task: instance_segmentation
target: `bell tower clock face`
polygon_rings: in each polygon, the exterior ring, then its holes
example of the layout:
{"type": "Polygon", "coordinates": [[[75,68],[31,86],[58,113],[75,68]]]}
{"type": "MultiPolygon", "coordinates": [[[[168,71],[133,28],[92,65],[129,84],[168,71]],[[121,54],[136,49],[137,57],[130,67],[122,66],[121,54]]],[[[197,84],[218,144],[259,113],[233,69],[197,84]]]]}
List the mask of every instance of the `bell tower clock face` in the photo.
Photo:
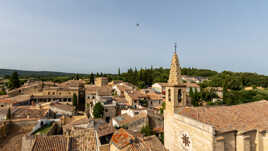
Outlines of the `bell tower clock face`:
{"type": "Polygon", "coordinates": [[[190,135],[186,132],[182,132],[179,137],[179,140],[181,148],[185,151],[192,151],[192,141],[190,135]]]}

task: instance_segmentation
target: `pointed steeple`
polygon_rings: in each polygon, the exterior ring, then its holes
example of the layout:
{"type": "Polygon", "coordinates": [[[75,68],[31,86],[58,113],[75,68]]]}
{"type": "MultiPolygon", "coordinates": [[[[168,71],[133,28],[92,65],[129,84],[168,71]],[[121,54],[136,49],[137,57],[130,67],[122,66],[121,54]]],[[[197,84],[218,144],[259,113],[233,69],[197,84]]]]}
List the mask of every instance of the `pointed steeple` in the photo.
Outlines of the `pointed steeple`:
{"type": "Polygon", "coordinates": [[[176,43],[175,45],[175,51],[173,55],[171,64],[169,77],[168,84],[173,85],[182,85],[183,83],[181,77],[181,71],[178,58],[176,51],[176,43]]]}

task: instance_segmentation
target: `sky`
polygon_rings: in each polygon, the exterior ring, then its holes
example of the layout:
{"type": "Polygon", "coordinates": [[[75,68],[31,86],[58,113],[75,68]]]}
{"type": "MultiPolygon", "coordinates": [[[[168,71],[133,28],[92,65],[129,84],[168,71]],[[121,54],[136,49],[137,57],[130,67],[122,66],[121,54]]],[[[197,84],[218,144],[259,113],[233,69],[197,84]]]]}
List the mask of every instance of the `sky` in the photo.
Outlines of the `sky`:
{"type": "Polygon", "coordinates": [[[53,71],[87,73],[95,72],[116,73],[119,67],[124,72],[130,67],[169,67],[174,50],[173,46],[176,41],[181,67],[190,67],[210,69],[218,71],[228,70],[238,72],[255,72],[268,75],[268,63],[266,59],[268,55],[268,0],[262,0],[139,0],[17,0],[2,0],[0,4],[0,68],[45,71],[53,71]],[[141,26],[136,26],[137,22],[141,26]]]}

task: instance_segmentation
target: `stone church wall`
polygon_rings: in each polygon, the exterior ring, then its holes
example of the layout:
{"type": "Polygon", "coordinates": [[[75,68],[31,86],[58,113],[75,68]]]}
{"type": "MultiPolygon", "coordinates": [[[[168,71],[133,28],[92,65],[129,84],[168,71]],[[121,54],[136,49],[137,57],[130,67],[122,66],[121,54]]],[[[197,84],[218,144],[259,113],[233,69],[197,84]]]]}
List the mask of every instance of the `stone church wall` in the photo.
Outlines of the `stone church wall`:
{"type": "Polygon", "coordinates": [[[268,132],[262,132],[264,133],[260,133],[259,136],[259,148],[257,149],[260,149],[256,151],[264,151],[268,150],[268,132]]]}
{"type": "Polygon", "coordinates": [[[220,136],[224,138],[223,143],[224,141],[224,151],[235,151],[236,149],[236,134],[235,132],[231,132],[229,133],[225,133],[221,135],[220,136]]]}
{"type": "Polygon", "coordinates": [[[165,113],[165,118],[164,123],[165,125],[164,129],[165,141],[165,147],[171,151],[213,151],[214,145],[214,130],[212,126],[204,124],[195,120],[176,114],[173,114],[165,113]],[[187,134],[189,138],[189,145],[185,147],[184,142],[183,144],[182,138],[183,134],[187,134]]]}

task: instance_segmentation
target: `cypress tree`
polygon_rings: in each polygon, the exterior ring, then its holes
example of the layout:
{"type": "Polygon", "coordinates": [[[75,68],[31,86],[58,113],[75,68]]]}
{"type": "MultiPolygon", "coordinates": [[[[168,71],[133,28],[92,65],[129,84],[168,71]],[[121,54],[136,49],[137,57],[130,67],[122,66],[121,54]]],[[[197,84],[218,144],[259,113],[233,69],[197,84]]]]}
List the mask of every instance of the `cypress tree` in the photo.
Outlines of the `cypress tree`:
{"type": "Polygon", "coordinates": [[[120,68],[118,70],[118,76],[120,76],[121,75],[120,68]]]}
{"type": "Polygon", "coordinates": [[[95,79],[94,75],[91,71],[90,78],[90,84],[94,84],[95,83],[94,79],[95,79]]]}
{"type": "Polygon", "coordinates": [[[20,83],[19,76],[17,72],[13,72],[13,73],[9,79],[8,86],[11,90],[12,89],[19,88],[20,87],[20,83]]]}
{"type": "Polygon", "coordinates": [[[73,101],[72,99],[73,103],[72,101],[74,107],[75,107],[76,110],[77,108],[78,103],[77,100],[77,96],[75,92],[73,95],[73,101]]]}
{"type": "Polygon", "coordinates": [[[9,121],[12,117],[10,108],[8,108],[7,118],[9,121]]]}

